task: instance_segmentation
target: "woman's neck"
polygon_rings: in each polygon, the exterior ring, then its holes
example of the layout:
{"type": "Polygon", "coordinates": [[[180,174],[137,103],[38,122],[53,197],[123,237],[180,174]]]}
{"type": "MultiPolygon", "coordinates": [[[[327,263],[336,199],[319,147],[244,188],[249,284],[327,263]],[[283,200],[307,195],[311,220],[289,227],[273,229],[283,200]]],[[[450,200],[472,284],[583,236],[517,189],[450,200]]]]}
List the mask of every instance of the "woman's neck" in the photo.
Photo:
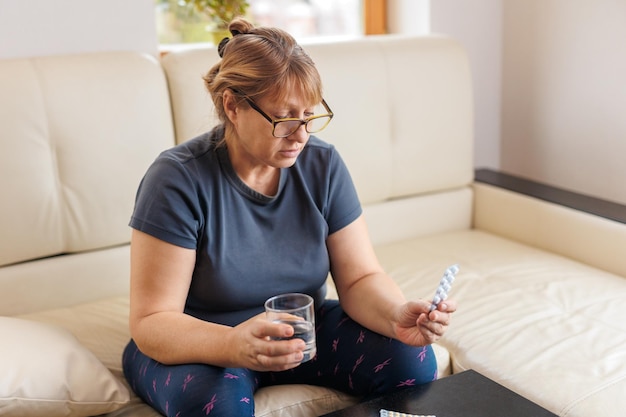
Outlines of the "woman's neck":
{"type": "Polygon", "coordinates": [[[227,141],[227,151],[233,169],[242,182],[255,191],[267,196],[273,196],[277,194],[280,180],[280,169],[275,167],[256,163],[243,151],[229,141],[227,141]]]}

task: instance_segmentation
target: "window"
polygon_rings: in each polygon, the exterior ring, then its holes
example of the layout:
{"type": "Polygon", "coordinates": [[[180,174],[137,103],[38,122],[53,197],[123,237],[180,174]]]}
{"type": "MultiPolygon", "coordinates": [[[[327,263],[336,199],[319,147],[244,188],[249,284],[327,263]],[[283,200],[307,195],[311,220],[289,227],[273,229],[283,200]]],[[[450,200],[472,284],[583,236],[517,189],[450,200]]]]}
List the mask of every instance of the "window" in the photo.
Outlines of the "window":
{"type": "MultiPolygon", "coordinates": [[[[365,33],[363,8],[373,0],[248,0],[249,6],[247,17],[257,25],[275,26],[284,29],[298,39],[323,36],[359,36],[365,33]]],[[[208,23],[207,18],[195,13],[181,0],[155,0],[156,6],[157,31],[160,44],[194,43],[199,42],[210,42],[211,36],[207,28],[208,23]]],[[[383,0],[373,1],[379,3],[383,0]]]]}
{"type": "Polygon", "coordinates": [[[278,27],[284,29],[297,38],[317,36],[354,36],[363,35],[361,5],[361,0],[249,0],[252,18],[257,24],[278,27]]]}

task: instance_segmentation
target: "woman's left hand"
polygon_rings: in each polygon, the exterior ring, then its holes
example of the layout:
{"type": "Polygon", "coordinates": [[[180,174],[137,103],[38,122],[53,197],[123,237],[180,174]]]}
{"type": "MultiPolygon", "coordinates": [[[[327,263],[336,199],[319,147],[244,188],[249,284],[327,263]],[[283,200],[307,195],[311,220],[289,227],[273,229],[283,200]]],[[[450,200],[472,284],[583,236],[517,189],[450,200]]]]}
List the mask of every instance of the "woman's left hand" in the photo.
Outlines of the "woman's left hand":
{"type": "Polygon", "coordinates": [[[423,346],[431,344],[440,339],[446,331],[450,323],[452,313],[456,312],[456,303],[452,300],[447,300],[441,303],[436,310],[430,311],[430,302],[421,300],[417,301],[410,301],[399,307],[394,317],[394,321],[393,326],[396,338],[400,341],[406,344],[416,346],[423,346]]]}

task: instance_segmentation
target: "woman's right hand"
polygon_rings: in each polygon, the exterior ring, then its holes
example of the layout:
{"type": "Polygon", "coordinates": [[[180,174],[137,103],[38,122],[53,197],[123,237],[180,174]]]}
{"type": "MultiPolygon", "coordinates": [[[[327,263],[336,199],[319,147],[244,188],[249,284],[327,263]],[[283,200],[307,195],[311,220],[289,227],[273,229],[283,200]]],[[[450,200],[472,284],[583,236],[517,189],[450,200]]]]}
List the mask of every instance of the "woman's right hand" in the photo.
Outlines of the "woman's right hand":
{"type": "Polygon", "coordinates": [[[234,356],[232,360],[237,367],[243,367],[258,371],[283,371],[297,367],[302,361],[304,354],[305,344],[303,340],[296,338],[289,340],[275,340],[292,337],[294,332],[292,327],[283,323],[274,323],[266,320],[264,312],[238,325],[233,328],[229,342],[234,356]]]}

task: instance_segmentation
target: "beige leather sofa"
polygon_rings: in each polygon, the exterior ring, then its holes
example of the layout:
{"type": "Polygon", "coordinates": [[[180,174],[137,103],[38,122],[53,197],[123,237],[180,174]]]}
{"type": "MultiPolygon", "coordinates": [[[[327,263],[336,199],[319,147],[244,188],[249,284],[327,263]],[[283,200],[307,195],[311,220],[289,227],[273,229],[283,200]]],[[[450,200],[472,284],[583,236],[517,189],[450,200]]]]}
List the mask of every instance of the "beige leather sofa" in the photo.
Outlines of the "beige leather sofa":
{"type": "MultiPolygon", "coordinates": [[[[380,259],[409,297],[430,298],[444,268],[455,262],[462,266],[452,293],[460,304],[450,331],[437,348],[441,376],[472,368],[564,417],[622,417],[626,406],[626,209],[484,170],[475,174],[472,160],[473,102],[467,56],[455,41],[442,37],[411,38],[391,36],[306,45],[325,79],[325,97],[337,116],[321,136],[338,146],[352,172],[380,259]]],[[[214,49],[170,53],[161,60],[132,53],[104,53],[0,61],[0,335],[0,416],[55,416],[59,415],[157,416],[129,391],[121,375],[121,352],[128,339],[129,218],[138,181],[158,152],[202,132],[215,123],[210,102],[199,77],[218,59],[214,49]]],[[[316,416],[353,403],[358,399],[326,389],[306,385],[264,388],[256,394],[257,416],[316,416]]]]}

